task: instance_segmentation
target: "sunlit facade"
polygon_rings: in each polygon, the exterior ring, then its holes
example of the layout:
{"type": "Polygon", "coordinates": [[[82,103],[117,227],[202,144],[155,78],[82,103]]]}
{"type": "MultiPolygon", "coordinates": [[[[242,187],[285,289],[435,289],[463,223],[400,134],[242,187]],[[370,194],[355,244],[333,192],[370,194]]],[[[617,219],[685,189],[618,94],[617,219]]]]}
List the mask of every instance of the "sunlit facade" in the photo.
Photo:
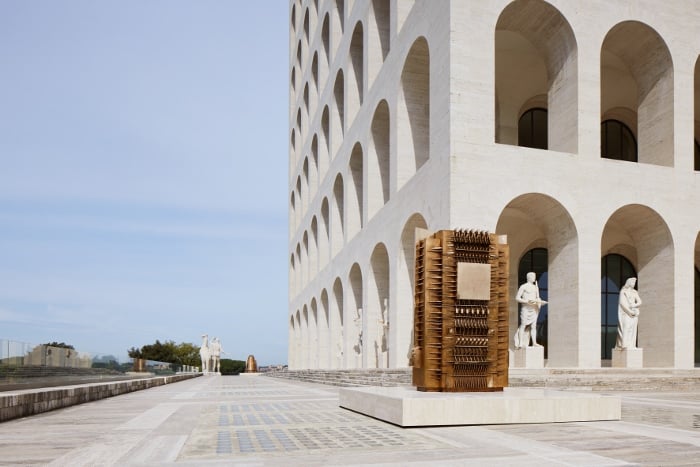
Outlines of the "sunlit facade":
{"type": "MultiPolygon", "coordinates": [[[[643,303],[639,323],[638,346],[644,349],[644,367],[691,368],[697,359],[696,326],[700,261],[700,64],[699,6],[687,1],[619,0],[588,2],[525,0],[294,0],[290,1],[289,209],[289,365],[291,369],[401,368],[408,366],[412,338],[414,245],[416,229],[478,228],[509,236],[512,298],[527,269],[535,271],[550,303],[540,315],[538,338],[546,347],[547,367],[596,368],[607,365],[617,323],[617,291],[628,274],[636,274],[643,303]]],[[[518,312],[513,298],[510,329],[517,329],[518,312]]]]}

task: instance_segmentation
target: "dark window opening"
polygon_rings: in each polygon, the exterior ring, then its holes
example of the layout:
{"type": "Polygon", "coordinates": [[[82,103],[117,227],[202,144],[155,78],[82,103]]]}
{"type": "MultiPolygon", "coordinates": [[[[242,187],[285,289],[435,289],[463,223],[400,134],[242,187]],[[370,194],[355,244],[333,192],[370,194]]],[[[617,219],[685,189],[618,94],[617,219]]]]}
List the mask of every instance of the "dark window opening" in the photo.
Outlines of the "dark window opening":
{"type": "Polygon", "coordinates": [[[601,156],[604,158],[634,162],[637,162],[637,143],[633,133],[627,125],[617,120],[605,120],[601,126],[601,156]]]}
{"type": "Polygon", "coordinates": [[[520,118],[518,125],[518,146],[542,149],[548,149],[548,117],[547,110],[542,108],[534,108],[525,112],[520,118]]]}

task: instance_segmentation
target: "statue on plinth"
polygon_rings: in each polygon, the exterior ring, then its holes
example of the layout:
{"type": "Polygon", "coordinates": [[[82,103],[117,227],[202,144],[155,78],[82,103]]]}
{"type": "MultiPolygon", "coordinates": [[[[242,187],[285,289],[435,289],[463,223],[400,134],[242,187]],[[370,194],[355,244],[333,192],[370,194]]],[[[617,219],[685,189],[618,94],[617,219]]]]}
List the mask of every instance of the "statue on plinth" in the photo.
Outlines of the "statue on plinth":
{"type": "Polygon", "coordinates": [[[520,303],[520,325],[514,337],[515,348],[518,349],[530,346],[530,340],[533,347],[542,347],[536,342],[537,333],[536,326],[540,308],[548,302],[540,299],[539,290],[534,272],[530,272],[526,274],[527,282],[521,285],[515,297],[517,302],[520,303]]]}
{"type": "Polygon", "coordinates": [[[222,348],[220,340],[218,337],[214,337],[211,342],[210,346],[211,362],[211,370],[216,373],[220,373],[220,357],[221,353],[225,353],[222,348]]]}
{"type": "Polygon", "coordinates": [[[208,334],[203,334],[202,337],[202,343],[200,349],[200,356],[202,368],[202,373],[206,373],[210,370],[209,362],[211,355],[210,351],[209,344],[208,334]]]}
{"type": "Polygon", "coordinates": [[[619,294],[618,317],[618,331],[616,345],[616,349],[636,349],[636,343],[638,324],[639,308],[642,303],[640,296],[635,287],[637,279],[632,277],[627,279],[619,294]]]}

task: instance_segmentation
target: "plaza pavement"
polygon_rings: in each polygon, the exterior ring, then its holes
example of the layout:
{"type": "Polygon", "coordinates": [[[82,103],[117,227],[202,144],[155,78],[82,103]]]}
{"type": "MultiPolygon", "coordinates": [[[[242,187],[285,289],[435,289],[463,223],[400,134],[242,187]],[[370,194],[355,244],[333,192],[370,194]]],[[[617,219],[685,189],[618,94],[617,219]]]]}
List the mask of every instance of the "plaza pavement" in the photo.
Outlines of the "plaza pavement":
{"type": "Polygon", "coordinates": [[[72,407],[0,424],[0,465],[98,466],[102,465],[135,466],[181,465],[186,466],[315,466],[338,465],[492,466],[559,466],[700,465],[700,390],[670,393],[622,392],[623,421],[520,425],[401,428],[338,407],[337,387],[277,379],[260,376],[206,376],[72,407]]]}

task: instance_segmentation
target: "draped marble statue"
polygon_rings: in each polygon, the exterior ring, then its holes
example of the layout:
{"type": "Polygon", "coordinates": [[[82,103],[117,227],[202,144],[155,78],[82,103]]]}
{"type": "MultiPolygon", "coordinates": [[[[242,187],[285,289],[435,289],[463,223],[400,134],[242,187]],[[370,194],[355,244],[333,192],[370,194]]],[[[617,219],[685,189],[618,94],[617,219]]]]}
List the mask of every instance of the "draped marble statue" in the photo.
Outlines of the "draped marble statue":
{"type": "Polygon", "coordinates": [[[203,373],[207,373],[210,369],[209,365],[209,361],[211,356],[209,344],[208,334],[204,334],[202,337],[202,343],[200,349],[201,368],[203,373]]]}
{"type": "Polygon", "coordinates": [[[627,279],[619,294],[618,317],[618,331],[616,344],[616,348],[621,349],[635,349],[637,336],[639,309],[642,303],[641,299],[635,287],[637,279],[633,277],[627,279]]]}
{"type": "Polygon", "coordinates": [[[516,349],[530,346],[530,341],[532,341],[532,346],[541,347],[536,341],[537,333],[536,329],[539,312],[541,307],[548,302],[540,299],[539,289],[536,280],[536,276],[534,272],[530,272],[526,274],[527,282],[521,285],[516,295],[516,300],[520,305],[520,325],[514,336],[514,343],[516,349]]]}

